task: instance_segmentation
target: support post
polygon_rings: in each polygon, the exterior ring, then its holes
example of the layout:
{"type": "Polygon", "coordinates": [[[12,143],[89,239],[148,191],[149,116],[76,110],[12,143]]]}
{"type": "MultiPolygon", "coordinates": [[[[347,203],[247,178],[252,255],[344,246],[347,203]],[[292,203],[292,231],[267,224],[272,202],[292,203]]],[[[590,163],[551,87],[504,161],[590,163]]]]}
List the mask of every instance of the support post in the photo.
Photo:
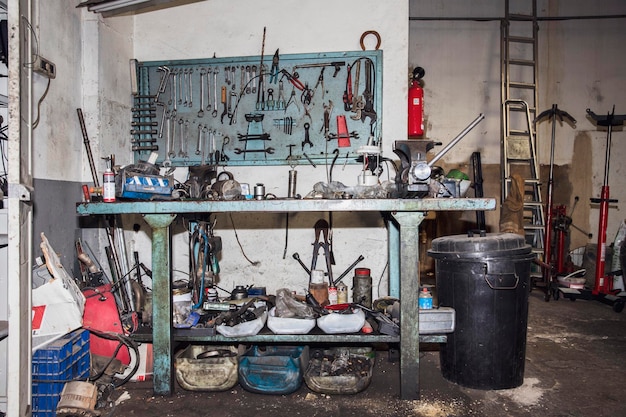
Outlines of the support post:
{"type": "Polygon", "coordinates": [[[422,212],[397,212],[392,214],[399,224],[400,232],[400,286],[401,298],[400,325],[401,329],[400,340],[400,352],[401,398],[405,400],[412,400],[419,399],[419,320],[418,297],[420,281],[419,274],[419,227],[426,214],[422,212]]]}
{"type": "Polygon", "coordinates": [[[173,391],[173,366],[172,359],[173,355],[172,332],[172,303],[170,255],[170,244],[169,227],[176,216],[172,214],[145,214],[144,219],[152,229],[152,267],[153,273],[152,277],[153,287],[153,340],[154,370],[153,376],[154,380],[153,387],[154,393],[160,395],[171,395],[173,391]]]}

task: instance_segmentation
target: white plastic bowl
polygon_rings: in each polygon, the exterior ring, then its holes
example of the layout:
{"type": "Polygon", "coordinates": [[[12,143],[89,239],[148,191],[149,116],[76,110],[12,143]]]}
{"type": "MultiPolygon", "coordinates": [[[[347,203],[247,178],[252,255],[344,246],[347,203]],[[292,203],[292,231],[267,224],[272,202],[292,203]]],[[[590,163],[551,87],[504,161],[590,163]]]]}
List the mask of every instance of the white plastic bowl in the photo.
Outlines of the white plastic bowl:
{"type": "Polygon", "coordinates": [[[275,312],[276,308],[274,306],[270,311],[267,320],[267,326],[274,334],[306,334],[316,325],[316,319],[290,318],[276,317],[275,312]]]}
{"type": "Polygon", "coordinates": [[[235,326],[228,326],[223,324],[216,327],[216,331],[224,336],[229,337],[252,336],[258,334],[260,330],[264,327],[267,317],[267,310],[261,316],[254,320],[242,323],[235,326]]]}
{"type": "Polygon", "coordinates": [[[365,315],[362,309],[354,308],[353,313],[347,314],[333,313],[319,317],[317,320],[318,327],[327,334],[348,333],[352,333],[359,332],[365,323],[365,315]]]}

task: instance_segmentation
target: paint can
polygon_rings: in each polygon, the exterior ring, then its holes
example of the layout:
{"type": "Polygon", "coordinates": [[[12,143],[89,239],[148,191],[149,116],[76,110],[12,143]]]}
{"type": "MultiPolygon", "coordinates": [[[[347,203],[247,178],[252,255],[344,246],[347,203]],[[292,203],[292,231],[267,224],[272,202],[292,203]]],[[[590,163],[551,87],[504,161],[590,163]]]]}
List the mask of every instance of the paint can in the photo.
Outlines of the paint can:
{"type": "Polygon", "coordinates": [[[355,268],[355,274],[353,280],[353,302],[364,306],[368,308],[372,308],[372,280],[369,268],[355,268]]]}
{"type": "Polygon", "coordinates": [[[103,175],[103,202],[115,202],[116,198],[115,193],[115,175],[111,169],[107,168],[103,175]]]}

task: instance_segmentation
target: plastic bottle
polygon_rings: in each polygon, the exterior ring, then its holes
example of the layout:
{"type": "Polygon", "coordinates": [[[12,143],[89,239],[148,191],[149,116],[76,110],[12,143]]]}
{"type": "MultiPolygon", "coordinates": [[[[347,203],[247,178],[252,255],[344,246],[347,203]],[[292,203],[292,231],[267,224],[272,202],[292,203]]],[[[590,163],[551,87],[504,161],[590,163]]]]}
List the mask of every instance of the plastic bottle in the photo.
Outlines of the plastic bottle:
{"type": "Polygon", "coordinates": [[[343,304],[348,302],[348,289],[347,285],[342,282],[340,282],[337,286],[337,303],[339,304],[343,304]]]}
{"type": "Polygon", "coordinates": [[[333,286],[329,286],[328,291],[328,295],[329,305],[333,305],[338,303],[338,292],[337,287],[333,286]]]}
{"type": "Polygon", "coordinates": [[[432,309],[433,307],[433,300],[432,293],[425,286],[419,294],[418,300],[418,304],[420,309],[432,309]]]}

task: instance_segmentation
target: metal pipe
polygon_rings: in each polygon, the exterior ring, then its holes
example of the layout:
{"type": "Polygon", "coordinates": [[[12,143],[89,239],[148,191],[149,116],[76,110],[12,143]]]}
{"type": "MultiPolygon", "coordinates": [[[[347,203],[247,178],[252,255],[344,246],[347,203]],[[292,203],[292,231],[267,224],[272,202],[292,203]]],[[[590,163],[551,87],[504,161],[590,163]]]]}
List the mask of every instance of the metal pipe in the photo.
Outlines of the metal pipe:
{"type": "Polygon", "coordinates": [[[78,108],[77,111],[78,116],[83,137],[83,139],[86,150],[91,171],[94,184],[95,187],[99,187],[99,182],[95,165],[86,128],[84,119],[82,109],[78,108]]]}
{"type": "Polygon", "coordinates": [[[484,119],[485,116],[482,113],[473,121],[460,133],[438,153],[435,156],[429,163],[428,161],[428,166],[431,167],[449,151],[453,147],[468,133],[480,122],[484,119]]]}

